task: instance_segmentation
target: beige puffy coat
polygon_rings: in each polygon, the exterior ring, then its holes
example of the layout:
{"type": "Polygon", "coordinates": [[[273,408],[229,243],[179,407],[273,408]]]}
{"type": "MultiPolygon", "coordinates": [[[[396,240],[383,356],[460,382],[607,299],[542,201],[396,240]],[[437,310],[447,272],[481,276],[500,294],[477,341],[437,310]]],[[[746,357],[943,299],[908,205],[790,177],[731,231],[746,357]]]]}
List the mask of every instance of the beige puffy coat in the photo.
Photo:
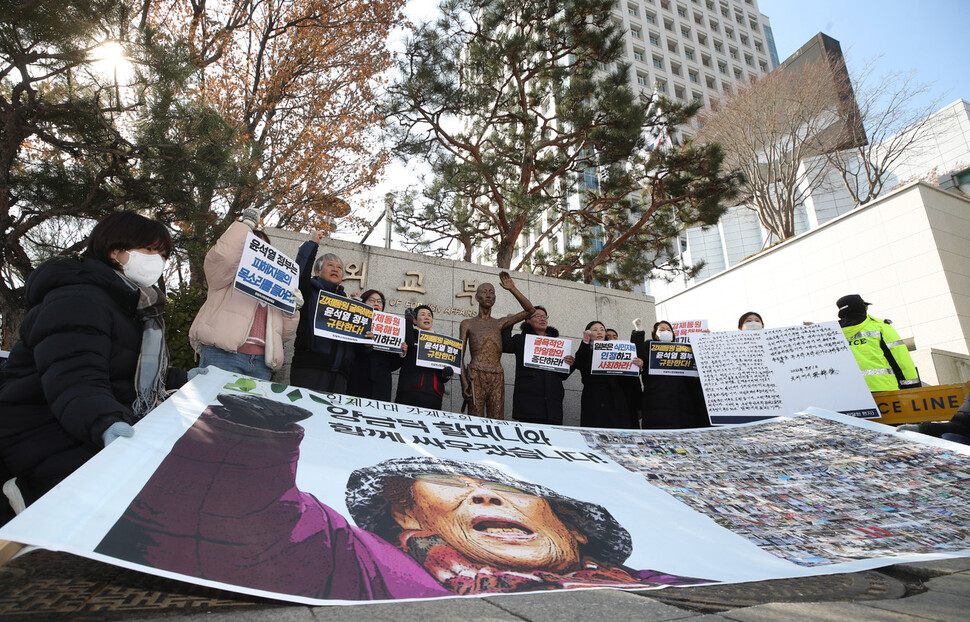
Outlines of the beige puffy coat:
{"type": "MultiPolygon", "coordinates": [[[[203,343],[231,352],[236,352],[247,340],[259,301],[233,288],[234,279],[250,228],[241,222],[233,222],[207,254],[203,265],[208,285],[207,298],[194,320],[189,333],[191,346],[198,354],[203,343]]],[[[269,307],[267,317],[267,330],[265,352],[265,362],[272,369],[278,369],[282,365],[284,356],[283,343],[294,337],[299,318],[299,312],[291,316],[284,315],[279,309],[269,307]]]]}

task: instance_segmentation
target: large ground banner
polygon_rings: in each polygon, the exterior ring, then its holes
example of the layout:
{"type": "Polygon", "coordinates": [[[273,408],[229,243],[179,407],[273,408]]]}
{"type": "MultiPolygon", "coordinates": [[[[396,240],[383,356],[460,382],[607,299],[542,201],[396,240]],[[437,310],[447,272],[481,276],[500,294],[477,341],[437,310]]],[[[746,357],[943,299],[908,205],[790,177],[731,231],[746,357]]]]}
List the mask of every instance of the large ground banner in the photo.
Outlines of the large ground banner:
{"type": "Polygon", "coordinates": [[[196,378],[135,426],[135,437],[119,439],[0,531],[0,538],[61,550],[193,583],[310,604],[351,603],[600,587],[636,589],[761,580],[855,571],[909,561],[970,555],[970,448],[823,411],[726,428],[667,431],[599,430],[531,425],[478,418],[306,390],[238,376],[214,369],[196,378]]]}
{"type": "Polygon", "coordinates": [[[811,406],[824,408],[859,418],[877,418],[879,412],[841,329],[836,321],[771,329],[690,334],[690,339],[711,422],[717,424],[749,422],[796,412],[811,406]]]}

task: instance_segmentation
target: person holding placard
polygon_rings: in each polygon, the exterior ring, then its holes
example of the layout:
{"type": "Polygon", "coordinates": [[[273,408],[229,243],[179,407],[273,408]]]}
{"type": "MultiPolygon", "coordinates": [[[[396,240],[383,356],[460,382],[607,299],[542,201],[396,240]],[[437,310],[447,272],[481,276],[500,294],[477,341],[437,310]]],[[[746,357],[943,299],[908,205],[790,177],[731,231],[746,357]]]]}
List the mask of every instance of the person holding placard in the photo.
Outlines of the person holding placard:
{"type": "MultiPolygon", "coordinates": [[[[641,372],[643,387],[641,407],[642,416],[641,425],[642,429],[673,429],[709,427],[710,423],[700,383],[699,377],[651,374],[647,363],[650,359],[650,342],[644,340],[645,334],[643,330],[635,330],[631,335],[631,340],[637,347],[638,357],[644,361],[641,372]]],[[[676,333],[669,322],[659,320],[653,327],[650,339],[655,342],[672,343],[676,338],[676,333]]]]}
{"type": "Polygon", "coordinates": [[[418,329],[425,331],[432,331],[434,319],[432,309],[426,305],[421,305],[415,308],[412,319],[411,314],[406,314],[407,351],[400,370],[395,403],[438,410],[442,407],[445,383],[451,378],[453,371],[448,367],[441,369],[417,366],[418,342],[418,329]]]}
{"type": "Polygon", "coordinates": [[[582,375],[583,389],[581,400],[581,427],[630,429],[634,427],[630,418],[631,406],[623,382],[624,378],[619,376],[592,374],[593,353],[591,344],[596,341],[605,339],[606,331],[605,325],[598,321],[588,322],[583,334],[583,342],[577,349],[571,371],[578,369],[582,375]]]}
{"type": "MultiPolygon", "coordinates": [[[[392,372],[400,369],[407,352],[407,342],[402,344],[403,354],[377,350],[369,346],[365,346],[360,349],[354,362],[348,383],[347,391],[349,395],[370,399],[375,399],[388,402],[392,401],[392,372]]],[[[382,292],[372,289],[364,292],[361,296],[362,302],[377,311],[384,311],[385,298],[382,292]]]]}
{"type": "MultiPolygon", "coordinates": [[[[208,290],[206,300],[193,321],[189,333],[190,343],[199,356],[199,367],[213,366],[229,371],[267,380],[284,364],[283,344],[294,337],[299,320],[299,311],[289,314],[235,288],[234,284],[249,232],[269,244],[268,236],[255,228],[259,213],[255,208],[244,209],[241,220],[232,223],[206,255],[204,265],[208,290]]],[[[296,307],[302,306],[299,290],[295,288],[296,307]]]]}
{"type": "Polygon", "coordinates": [[[750,311],[741,315],[738,322],[738,330],[764,330],[764,325],[763,320],[759,313],[750,311]]]}
{"type": "Polygon", "coordinates": [[[341,284],[344,274],[343,262],[335,254],[329,253],[317,258],[318,247],[323,238],[323,231],[313,231],[309,240],[300,246],[297,256],[297,263],[299,270],[299,286],[304,302],[299,319],[289,384],[321,392],[346,393],[349,373],[360,347],[356,344],[327,338],[314,333],[315,314],[321,291],[346,297],[346,293],[341,284]]]}
{"type": "MultiPolygon", "coordinates": [[[[570,370],[558,372],[526,365],[525,358],[526,341],[528,336],[559,338],[559,333],[557,329],[549,325],[546,307],[536,305],[533,315],[521,324],[520,333],[512,336],[510,326],[503,331],[503,351],[515,355],[516,361],[512,416],[514,420],[531,423],[562,425],[564,392],[563,383],[569,376],[570,370]]],[[[569,367],[574,361],[573,355],[564,353],[563,362],[569,367]]]]}

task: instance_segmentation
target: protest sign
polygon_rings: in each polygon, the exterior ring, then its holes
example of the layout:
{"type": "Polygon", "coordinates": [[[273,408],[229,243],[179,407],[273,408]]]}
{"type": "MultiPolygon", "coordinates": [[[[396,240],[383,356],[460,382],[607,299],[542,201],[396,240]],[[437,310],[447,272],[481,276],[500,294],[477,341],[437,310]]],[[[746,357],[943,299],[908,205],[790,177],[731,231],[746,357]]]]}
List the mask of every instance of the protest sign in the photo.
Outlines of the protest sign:
{"type": "Polygon", "coordinates": [[[664,375],[698,377],[698,373],[694,362],[692,349],[690,345],[681,343],[670,343],[649,341],[649,360],[644,363],[648,365],[648,373],[652,375],[664,375]]]}
{"type": "Polygon", "coordinates": [[[879,413],[853,355],[837,321],[809,325],[761,330],[692,334],[691,342],[712,423],[737,423],[784,415],[813,405],[859,418],[876,418],[879,413]]]}
{"type": "Polygon", "coordinates": [[[234,284],[235,289],[292,315],[296,310],[293,293],[298,277],[298,269],[293,260],[271,245],[258,238],[250,232],[247,236],[243,253],[235,275],[234,284]]]}
{"type": "Polygon", "coordinates": [[[857,571],[913,561],[970,556],[965,526],[970,523],[970,448],[926,437],[916,441],[881,425],[820,410],[745,426],[672,431],[602,430],[533,425],[485,419],[262,382],[214,369],[198,377],[136,425],[134,437],[117,439],[63,483],[0,530],[0,538],[47,547],[162,576],[253,595],[317,605],[584,588],[640,589],[703,583],[745,582],[857,571]]]}
{"type": "Polygon", "coordinates": [[[375,350],[399,353],[403,352],[402,345],[405,338],[404,317],[374,310],[373,314],[371,328],[375,350]]]}
{"type": "Polygon", "coordinates": [[[533,334],[525,334],[523,365],[527,367],[569,373],[570,365],[564,361],[564,357],[571,354],[572,348],[572,340],[540,336],[533,334]]]}
{"type": "Polygon", "coordinates": [[[694,333],[708,332],[708,321],[706,320],[686,320],[669,322],[676,336],[676,342],[688,343],[690,335],[694,333]]]}
{"type": "Polygon", "coordinates": [[[416,365],[422,367],[439,369],[450,367],[456,375],[461,373],[462,344],[460,340],[444,335],[418,329],[416,365]]]}
{"type": "Polygon", "coordinates": [[[632,342],[615,340],[613,341],[598,341],[592,342],[592,363],[591,374],[596,375],[613,375],[638,376],[640,371],[632,362],[636,356],[636,347],[632,342]]]}
{"type": "Polygon", "coordinates": [[[370,331],[373,309],[369,306],[355,300],[326,292],[321,290],[315,307],[314,324],[314,335],[330,339],[355,343],[372,344],[371,340],[365,337],[366,332],[370,331]]]}

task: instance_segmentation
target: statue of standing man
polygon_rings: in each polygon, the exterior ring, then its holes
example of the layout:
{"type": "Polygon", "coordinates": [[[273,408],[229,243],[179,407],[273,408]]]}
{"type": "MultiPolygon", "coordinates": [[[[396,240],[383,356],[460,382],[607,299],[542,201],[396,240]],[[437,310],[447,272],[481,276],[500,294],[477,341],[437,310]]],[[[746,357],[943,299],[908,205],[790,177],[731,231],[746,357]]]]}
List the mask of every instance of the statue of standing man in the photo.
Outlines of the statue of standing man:
{"type": "Polygon", "coordinates": [[[495,287],[489,283],[482,284],[477,289],[475,298],[479,304],[478,316],[461,321],[459,337],[463,344],[463,351],[471,354],[471,363],[463,365],[461,378],[463,395],[469,407],[468,414],[476,416],[486,416],[493,419],[504,419],[504,374],[501,362],[502,350],[502,330],[530,317],[535,311],[533,306],[516,287],[508,272],[502,271],[499,276],[501,286],[512,294],[523,308],[523,312],[500,319],[491,318],[491,311],[496,299],[495,287]]]}

